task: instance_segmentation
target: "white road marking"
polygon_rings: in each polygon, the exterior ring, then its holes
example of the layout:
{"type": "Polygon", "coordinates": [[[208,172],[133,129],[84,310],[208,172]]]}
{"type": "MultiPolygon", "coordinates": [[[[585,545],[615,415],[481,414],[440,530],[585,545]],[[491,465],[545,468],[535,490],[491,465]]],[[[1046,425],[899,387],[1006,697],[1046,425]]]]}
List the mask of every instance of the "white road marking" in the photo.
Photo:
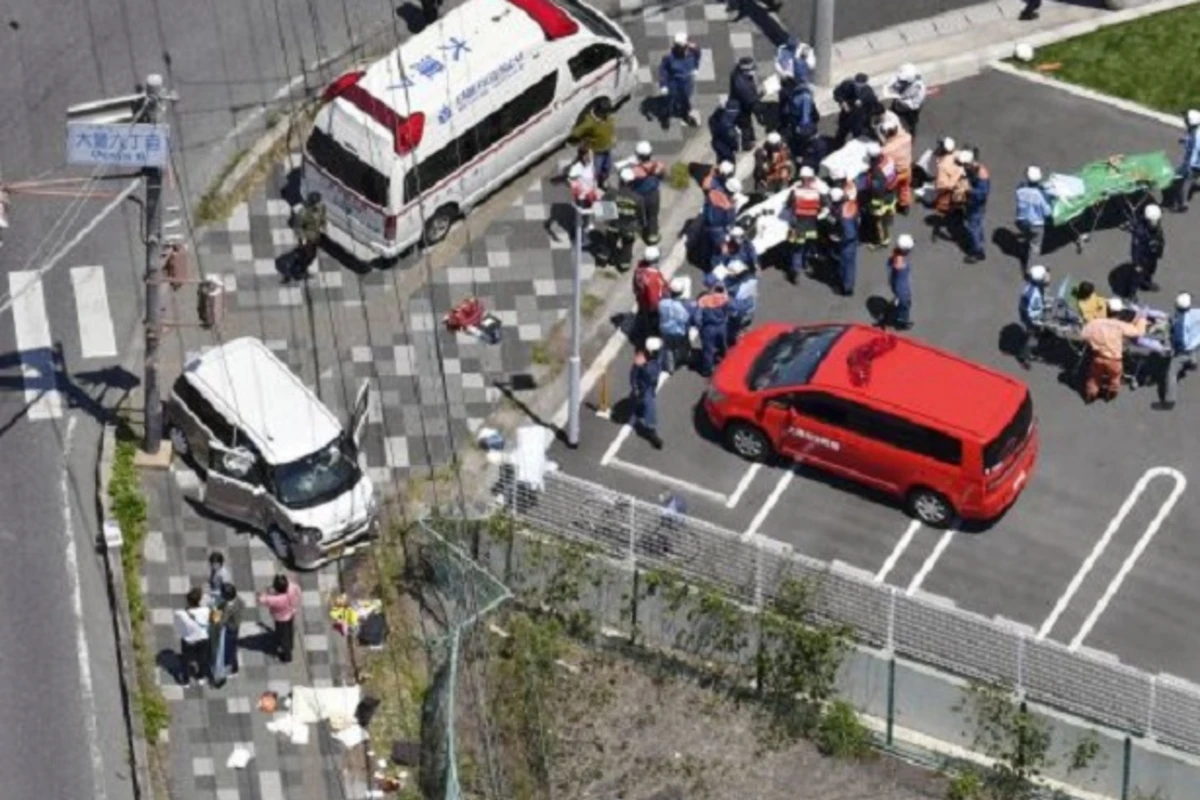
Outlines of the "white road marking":
{"type": "Polygon", "coordinates": [[[906,595],[912,595],[919,590],[923,583],[955,536],[956,530],[951,529],[944,532],[932,552],[927,558],[919,571],[912,580],[906,590],[906,595]]]}
{"type": "Polygon", "coordinates": [[[1174,480],[1175,486],[1128,556],[1115,576],[1069,645],[1071,650],[1077,650],[1101,616],[1131,570],[1149,545],[1187,486],[1186,476],[1174,468],[1156,467],[1147,471],[1134,491],[1140,493],[1140,489],[1144,488],[1142,481],[1148,483],[1156,477],[1169,477],[1174,480]]]}
{"type": "Polygon", "coordinates": [[[107,293],[104,266],[81,266],[70,269],[78,318],[82,358],[104,358],[116,356],[118,353],[107,293]]]}
{"type": "Polygon", "coordinates": [[[708,499],[722,505],[727,503],[726,495],[688,481],[667,475],[659,471],[614,457],[609,461],[608,466],[624,470],[659,483],[668,484],[708,499]]]}
{"type": "Polygon", "coordinates": [[[726,508],[732,509],[739,503],[742,497],[755,477],[761,469],[761,464],[755,463],[750,468],[743,477],[726,503],[726,508]]]}
{"type": "MultiPolygon", "coordinates": [[[[620,430],[602,457],[600,462],[601,466],[608,466],[615,459],[618,452],[624,443],[634,431],[633,426],[627,423],[620,430]]],[[[657,390],[661,391],[671,373],[661,372],[657,384],[657,390]]],[[[585,384],[584,395],[588,391],[585,384]]],[[[725,501],[724,494],[721,502],[725,501]]]]}
{"type": "Polygon", "coordinates": [[[62,451],[63,465],[60,481],[60,490],[63,510],[60,531],[63,543],[67,577],[76,629],[76,644],[81,696],[84,706],[84,720],[92,768],[95,797],[99,800],[107,800],[107,792],[103,757],[99,743],[99,731],[89,647],[84,618],[82,590],[79,578],[79,566],[74,513],[75,504],[71,500],[71,476],[68,459],[77,422],[77,416],[71,416],[67,421],[62,451]]]}
{"type": "Polygon", "coordinates": [[[751,522],[748,528],[742,537],[743,541],[750,540],[756,536],[767,517],[781,498],[784,492],[795,477],[795,471],[789,468],[784,473],[772,492],[751,522]]]}
{"type": "Polygon", "coordinates": [[[63,409],[62,398],[56,387],[56,371],[53,355],[53,345],[40,273],[34,271],[15,271],[8,273],[16,343],[26,385],[24,396],[28,407],[27,418],[37,420],[61,417],[63,409]]]}
{"type": "Polygon", "coordinates": [[[883,582],[893,569],[914,538],[916,533],[922,526],[918,520],[912,520],[906,530],[881,568],[874,577],[874,582],[878,584],[883,582]]]}
{"type": "Polygon", "coordinates": [[[1164,467],[1155,467],[1147,470],[1138,481],[1119,509],[1117,513],[1110,521],[1105,531],[1079,569],[1049,615],[1038,630],[1037,639],[1044,639],[1050,632],[1077,592],[1084,581],[1112,540],[1150,482],[1160,475],[1168,475],[1177,476],[1186,486],[1186,479],[1175,470],[1164,467]]]}

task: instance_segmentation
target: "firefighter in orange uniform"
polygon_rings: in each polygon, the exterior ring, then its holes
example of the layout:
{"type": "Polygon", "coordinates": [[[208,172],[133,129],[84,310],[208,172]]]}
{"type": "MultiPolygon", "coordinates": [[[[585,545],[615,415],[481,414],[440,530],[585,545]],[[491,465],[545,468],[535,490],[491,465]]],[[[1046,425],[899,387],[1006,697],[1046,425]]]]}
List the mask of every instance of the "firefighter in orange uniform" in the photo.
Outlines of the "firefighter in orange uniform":
{"type": "Polygon", "coordinates": [[[787,278],[792,284],[796,283],[800,271],[807,271],[818,235],[818,223],[824,202],[822,193],[812,168],[804,165],[800,170],[800,181],[792,190],[788,199],[788,204],[793,216],[789,238],[792,246],[791,256],[787,264],[787,278]]]}

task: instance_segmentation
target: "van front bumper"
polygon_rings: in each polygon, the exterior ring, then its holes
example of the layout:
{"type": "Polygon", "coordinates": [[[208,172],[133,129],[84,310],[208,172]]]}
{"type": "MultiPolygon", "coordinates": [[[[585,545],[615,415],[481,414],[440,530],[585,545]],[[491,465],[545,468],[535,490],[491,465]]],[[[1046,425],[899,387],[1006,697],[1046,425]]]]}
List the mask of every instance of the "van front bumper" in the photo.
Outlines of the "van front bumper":
{"type": "Polygon", "coordinates": [[[294,543],[292,548],[293,566],[299,570],[314,570],[359,551],[371,545],[379,534],[379,519],[372,518],[366,522],[338,536],[312,544],[294,543]]]}

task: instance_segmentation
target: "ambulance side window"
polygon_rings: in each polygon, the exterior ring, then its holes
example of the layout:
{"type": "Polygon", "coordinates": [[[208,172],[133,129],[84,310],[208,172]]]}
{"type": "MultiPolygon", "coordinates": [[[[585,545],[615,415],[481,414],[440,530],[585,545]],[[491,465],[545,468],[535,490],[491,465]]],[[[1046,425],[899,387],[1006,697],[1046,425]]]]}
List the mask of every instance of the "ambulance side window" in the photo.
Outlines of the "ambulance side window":
{"type": "Polygon", "coordinates": [[[568,64],[573,78],[577,82],[615,60],[620,60],[621,52],[615,47],[605,44],[592,44],[585,48],[576,55],[569,59],[568,64]]]}

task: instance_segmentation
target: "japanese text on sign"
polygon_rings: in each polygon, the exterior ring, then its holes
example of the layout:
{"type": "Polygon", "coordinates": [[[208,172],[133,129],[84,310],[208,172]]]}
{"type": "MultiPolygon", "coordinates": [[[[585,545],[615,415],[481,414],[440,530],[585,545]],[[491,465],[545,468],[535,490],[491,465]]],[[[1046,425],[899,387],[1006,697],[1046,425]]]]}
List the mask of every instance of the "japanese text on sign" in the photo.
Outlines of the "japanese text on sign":
{"type": "Polygon", "coordinates": [[[67,160],[69,164],[150,167],[164,167],[169,159],[169,126],[149,124],[101,124],[69,122],[67,134],[67,160]]]}
{"type": "Polygon", "coordinates": [[[501,64],[481,79],[463,90],[455,97],[455,108],[460,111],[472,103],[482,98],[495,86],[503,82],[524,68],[524,54],[520,53],[501,64]]]}

